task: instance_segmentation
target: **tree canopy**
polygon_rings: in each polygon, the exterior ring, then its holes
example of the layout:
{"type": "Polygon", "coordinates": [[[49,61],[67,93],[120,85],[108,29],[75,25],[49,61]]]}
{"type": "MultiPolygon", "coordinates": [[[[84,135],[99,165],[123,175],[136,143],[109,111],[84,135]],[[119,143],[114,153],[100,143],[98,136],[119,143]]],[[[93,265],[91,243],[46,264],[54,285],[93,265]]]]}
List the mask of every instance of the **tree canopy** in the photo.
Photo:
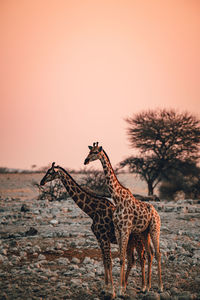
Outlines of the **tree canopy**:
{"type": "Polygon", "coordinates": [[[195,117],[187,112],[179,113],[174,110],[169,110],[154,110],[142,112],[137,114],[132,117],[125,119],[129,126],[127,130],[128,138],[131,146],[140,150],[141,153],[150,154],[154,153],[159,159],[167,160],[178,159],[184,160],[185,158],[190,159],[198,158],[199,145],[200,141],[200,121],[195,117]]]}
{"type": "Polygon", "coordinates": [[[122,168],[126,166],[128,166],[130,172],[138,174],[141,179],[146,181],[148,185],[148,195],[152,195],[154,189],[160,181],[161,179],[160,165],[159,161],[156,156],[146,157],[136,157],[132,156],[120,162],[120,168],[122,168]]]}
{"type": "Polygon", "coordinates": [[[173,110],[159,109],[157,110],[151,110],[142,112],[125,119],[128,124],[127,133],[131,147],[137,149],[139,153],[139,156],[131,156],[120,163],[120,167],[128,166],[130,171],[139,175],[142,179],[146,181],[148,185],[148,192],[151,196],[155,187],[162,179],[163,177],[167,178],[167,173],[170,168],[181,169],[185,161],[187,166],[190,162],[197,163],[199,158],[200,132],[200,121],[194,116],[187,112],[180,113],[173,110]]]}

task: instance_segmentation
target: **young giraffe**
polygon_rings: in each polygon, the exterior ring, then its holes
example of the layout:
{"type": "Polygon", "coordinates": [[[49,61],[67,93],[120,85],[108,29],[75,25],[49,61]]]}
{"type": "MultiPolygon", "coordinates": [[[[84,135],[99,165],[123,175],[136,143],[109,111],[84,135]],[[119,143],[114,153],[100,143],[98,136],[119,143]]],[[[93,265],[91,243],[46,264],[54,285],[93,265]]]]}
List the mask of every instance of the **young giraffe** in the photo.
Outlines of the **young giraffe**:
{"type": "MultiPolygon", "coordinates": [[[[115,297],[115,293],[112,276],[111,244],[117,244],[114,227],[113,220],[113,214],[115,207],[108,199],[99,196],[92,192],[92,193],[85,190],[77,184],[75,180],[70,176],[66,170],[59,166],[55,166],[55,163],[53,163],[51,168],[46,172],[45,176],[41,179],[40,186],[55,179],[60,179],[69,194],[75,202],[93,221],[91,228],[93,232],[97,239],[99,245],[101,249],[104,267],[105,281],[105,289],[107,293],[111,293],[113,299],[115,297]],[[109,290],[109,282],[111,286],[109,290]]],[[[126,282],[130,272],[134,263],[134,248],[136,248],[140,261],[142,272],[142,289],[145,290],[145,263],[144,246],[142,241],[139,236],[131,236],[128,243],[127,254],[128,262],[126,276],[126,282]]]]}
{"type": "Polygon", "coordinates": [[[98,159],[101,161],[105,175],[107,185],[116,206],[116,208],[113,214],[113,220],[115,228],[115,232],[120,252],[120,264],[121,266],[120,271],[119,294],[120,296],[124,293],[126,288],[125,265],[125,259],[126,249],[129,248],[128,243],[129,235],[132,234],[145,233],[146,241],[144,237],[144,242],[148,257],[148,277],[147,290],[149,290],[151,286],[151,272],[152,256],[150,242],[150,238],[151,238],[155,251],[158,267],[158,279],[160,292],[163,290],[163,286],[161,276],[161,257],[159,245],[160,227],[160,218],[154,207],[150,204],[137,200],[128,189],[121,185],[118,180],[111,165],[110,161],[106,153],[102,148],[98,146],[98,143],[93,143],[93,146],[89,146],[90,151],[84,163],[85,164],[98,159]]]}

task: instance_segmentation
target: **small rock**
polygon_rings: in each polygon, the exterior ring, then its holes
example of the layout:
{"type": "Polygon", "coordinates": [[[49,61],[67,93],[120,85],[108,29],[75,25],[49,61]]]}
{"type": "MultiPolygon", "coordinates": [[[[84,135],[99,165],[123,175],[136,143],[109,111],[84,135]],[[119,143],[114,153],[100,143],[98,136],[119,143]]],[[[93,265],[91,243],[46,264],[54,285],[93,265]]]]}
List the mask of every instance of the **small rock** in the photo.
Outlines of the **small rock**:
{"type": "Polygon", "coordinates": [[[14,263],[18,263],[20,260],[21,259],[17,256],[13,255],[11,259],[11,262],[14,263]]]}
{"type": "Polygon", "coordinates": [[[40,269],[39,268],[41,267],[40,263],[36,263],[34,264],[34,268],[40,269]]]}
{"type": "Polygon", "coordinates": [[[71,284],[75,286],[81,286],[82,284],[82,280],[78,278],[75,278],[71,279],[71,284]]]}
{"type": "Polygon", "coordinates": [[[173,212],[174,211],[174,207],[167,207],[166,205],[165,210],[165,212],[173,212]]]}
{"type": "Polygon", "coordinates": [[[94,262],[94,260],[89,257],[85,257],[83,263],[85,264],[89,264],[94,262]]]}
{"type": "Polygon", "coordinates": [[[80,260],[78,258],[74,257],[73,257],[71,261],[71,262],[75,264],[79,264],[80,262],[80,260]]]}
{"type": "Polygon", "coordinates": [[[58,257],[57,261],[59,264],[68,265],[70,262],[68,258],[61,258],[63,257],[59,258],[58,257]]]}
{"type": "Polygon", "coordinates": [[[38,260],[46,260],[46,257],[44,255],[40,254],[38,257],[38,260]]]}
{"type": "Polygon", "coordinates": [[[39,215],[41,213],[40,210],[34,210],[34,214],[37,215],[39,215]]]}
{"type": "Polygon", "coordinates": [[[41,275],[40,274],[39,279],[47,282],[48,281],[48,277],[44,276],[45,275],[41,275]]]}
{"type": "Polygon", "coordinates": [[[63,255],[64,253],[64,251],[62,250],[54,250],[54,254],[55,253],[59,255],[63,255]]]}
{"type": "Polygon", "coordinates": [[[12,250],[12,252],[18,253],[16,252],[18,252],[18,248],[16,247],[15,246],[12,250]]]}
{"type": "Polygon", "coordinates": [[[59,279],[57,277],[53,276],[54,277],[50,277],[50,280],[54,282],[55,282],[59,279]]]}
{"type": "Polygon", "coordinates": [[[36,245],[32,248],[34,252],[41,252],[41,250],[40,246],[36,245]]]}
{"type": "Polygon", "coordinates": [[[99,276],[100,276],[104,275],[104,268],[102,267],[98,267],[96,270],[96,275],[99,276]]]}
{"type": "Polygon", "coordinates": [[[32,242],[29,241],[26,246],[29,247],[33,246],[32,245],[32,242]]]}
{"type": "Polygon", "coordinates": [[[27,259],[27,252],[23,251],[20,251],[20,257],[25,259],[26,257],[27,259]]]}
{"type": "Polygon", "coordinates": [[[200,260],[200,249],[198,249],[194,251],[193,259],[194,258],[196,258],[200,260]]]}
{"type": "Polygon", "coordinates": [[[79,268],[77,265],[73,264],[71,264],[69,268],[71,270],[78,270],[79,268]]]}
{"type": "Polygon", "coordinates": [[[175,287],[174,286],[171,290],[171,294],[174,295],[178,295],[179,294],[179,290],[175,287]]]}
{"type": "Polygon", "coordinates": [[[36,252],[35,252],[32,254],[34,258],[37,258],[38,257],[38,253],[36,252]]]}
{"type": "Polygon", "coordinates": [[[54,219],[53,218],[50,222],[50,224],[55,225],[59,224],[58,223],[58,220],[54,219]]]}
{"type": "Polygon", "coordinates": [[[171,298],[170,294],[167,292],[162,292],[160,295],[160,300],[170,300],[171,298]]]}
{"type": "Polygon", "coordinates": [[[21,212],[26,212],[30,211],[30,208],[26,205],[28,204],[22,204],[21,208],[21,212]]]}
{"type": "Polygon", "coordinates": [[[35,227],[30,227],[30,229],[29,230],[25,232],[25,236],[33,236],[37,234],[38,233],[37,229],[33,228],[35,227]]]}
{"type": "Polygon", "coordinates": [[[0,249],[0,254],[5,255],[7,255],[7,249],[3,248],[4,249],[0,249]]]}
{"type": "Polygon", "coordinates": [[[141,299],[146,300],[160,300],[160,295],[158,293],[154,292],[150,291],[152,292],[149,292],[141,299]]]}
{"type": "Polygon", "coordinates": [[[62,243],[56,243],[55,248],[55,249],[59,250],[62,249],[63,245],[62,243]]]}

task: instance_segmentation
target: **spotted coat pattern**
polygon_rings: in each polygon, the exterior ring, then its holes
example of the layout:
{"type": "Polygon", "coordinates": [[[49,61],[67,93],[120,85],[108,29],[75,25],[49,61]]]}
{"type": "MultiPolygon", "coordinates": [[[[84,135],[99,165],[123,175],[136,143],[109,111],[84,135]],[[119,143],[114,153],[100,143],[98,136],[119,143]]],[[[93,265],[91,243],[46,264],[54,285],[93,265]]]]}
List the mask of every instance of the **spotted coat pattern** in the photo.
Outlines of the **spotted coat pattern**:
{"type": "Polygon", "coordinates": [[[101,161],[103,168],[108,188],[112,198],[115,202],[116,208],[113,214],[113,219],[117,241],[119,246],[121,270],[120,271],[119,294],[122,295],[125,291],[126,287],[125,276],[125,258],[126,250],[128,247],[128,242],[130,234],[136,235],[140,234],[145,236],[143,238],[148,257],[148,277],[147,290],[149,290],[151,286],[151,275],[152,253],[150,243],[150,238],[151,238],[155,251],[158,267],[158,278],[159,288],[162,292],[163,286],[161,276],[161,257],[159,245],[160,227],[160,219],[159,215],[153,206],[154,205],[137,200],[127,188],[120,184],[115,174],[107,154],[97,143],[93,143],[93,146],[89,146],[90,152],[85,160],[85,164],[98,159],[101,161]]]}

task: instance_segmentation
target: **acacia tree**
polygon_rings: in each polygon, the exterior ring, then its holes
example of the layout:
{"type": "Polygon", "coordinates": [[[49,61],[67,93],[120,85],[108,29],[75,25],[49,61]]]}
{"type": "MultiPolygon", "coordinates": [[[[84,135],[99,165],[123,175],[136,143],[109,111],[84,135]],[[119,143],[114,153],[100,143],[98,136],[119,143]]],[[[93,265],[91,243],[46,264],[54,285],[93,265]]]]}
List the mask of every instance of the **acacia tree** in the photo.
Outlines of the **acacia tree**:
{"type": "Polygon", "coordinates": [[[149,196],[153,195],[154,188],[156,187],[161,180],[160,166],[159,161],[156,156],[148,157],[136,157],[132,156],[120,162],[120,168],[122,168],[126,166],[128,166],[130,172],[138,174],[141,179],[146,181],[148,186],[148,194],[149,196]]]}
{"type": "Polygon", "coordinates": [[[199,158],[200,130],[200,121],[195,117],[187,112],[179,113],[173,110],[158,109],[160,110],[152,110],[146,111],[136,114],[132,117],[125,119],[129,126],[127,129],[127,133],[130,144],[132,148],[136,148],[139,151],[140,157],[132,157],[131,165],[135,164],[135,168],[131,167],[133,172],[139,174],[147,182],[149,189],[149,194],[153,193],[152,187],[153,189],[165,174],[168,169],[177,166],[177,161],[192,161],[197,162],[199,158]]]}

